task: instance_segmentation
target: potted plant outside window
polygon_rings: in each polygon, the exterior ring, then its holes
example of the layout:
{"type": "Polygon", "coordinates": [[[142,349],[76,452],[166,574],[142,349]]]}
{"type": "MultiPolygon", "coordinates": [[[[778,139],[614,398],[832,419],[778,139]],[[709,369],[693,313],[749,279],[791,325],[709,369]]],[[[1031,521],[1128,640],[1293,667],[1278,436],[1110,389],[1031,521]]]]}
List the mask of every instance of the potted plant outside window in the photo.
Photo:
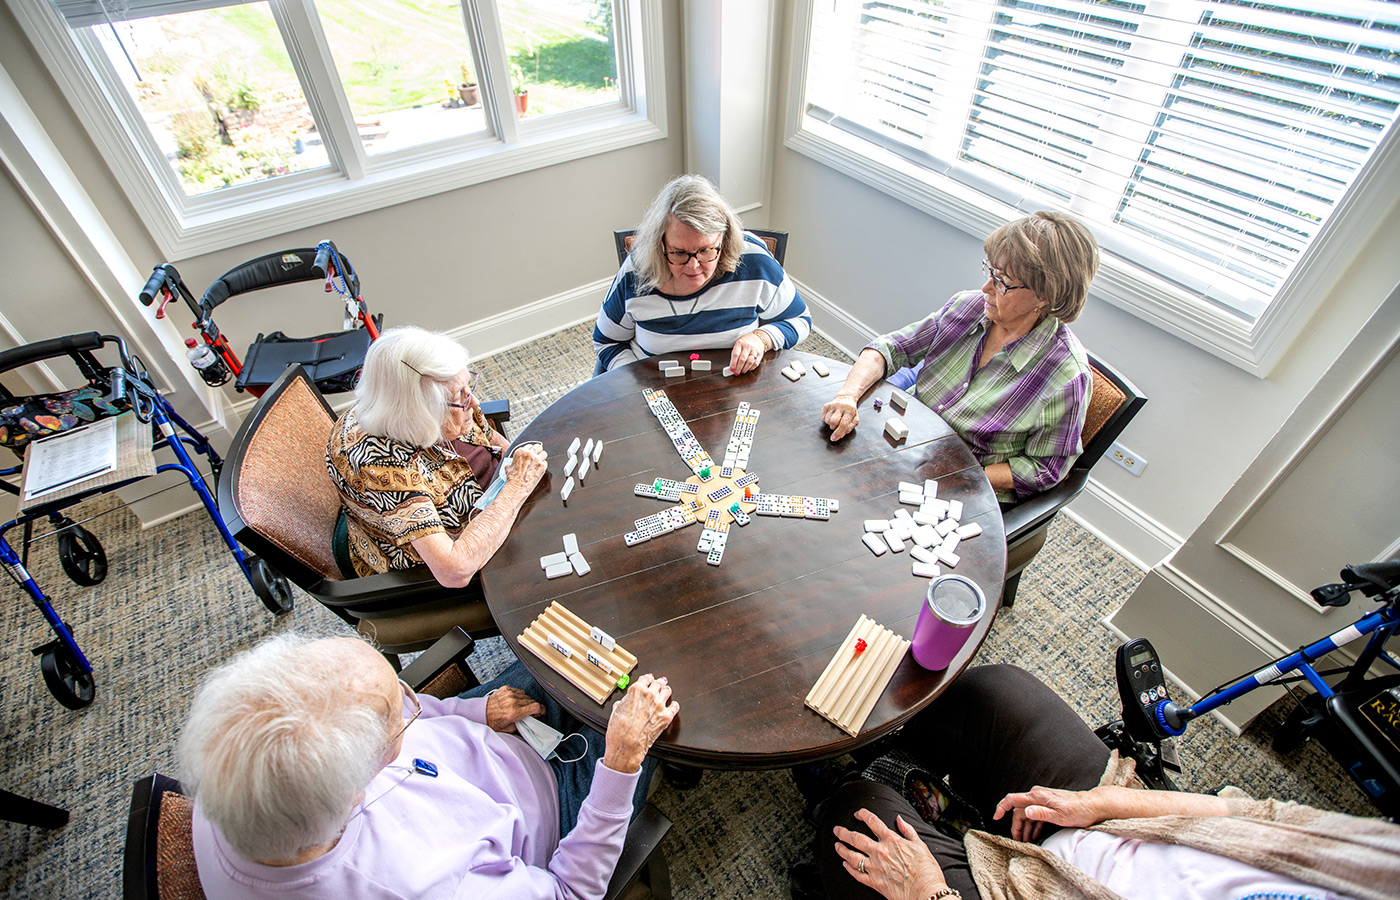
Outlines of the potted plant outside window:
{"type": "Polygon", "coordinates": [[[516,109],[519,116],[523,117],[528,109],[529,91],[525,82],[523,70],[518,64],[511,63],[511,81],[516,109]]]}
{"type": "Polygon", "coordinates": [[[464,60],[460,65],[460,81],[457,88],[462,104],[469,107],[479,104],[479,89],[469,66],[464,60]]]}

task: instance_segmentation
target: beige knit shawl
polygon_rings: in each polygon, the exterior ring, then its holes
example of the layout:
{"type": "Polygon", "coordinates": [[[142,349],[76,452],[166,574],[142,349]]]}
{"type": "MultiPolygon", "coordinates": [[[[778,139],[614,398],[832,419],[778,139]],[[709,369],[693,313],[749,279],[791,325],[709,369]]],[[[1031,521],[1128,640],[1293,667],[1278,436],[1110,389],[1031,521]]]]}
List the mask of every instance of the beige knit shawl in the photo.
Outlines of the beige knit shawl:
{"type": "MultiPolygon", "coordinates": [[[[1186,846],[1231,858],[1265,870],[1362,900],[1394,900],[1400,896],[1400,827],[1380,819],[1360,818],[1272,800],[1253,801],[1235,792],[1230,816],[1206,818],[1178,816],[1114,820],[1095,825],[1094,829],[1133,839],[1186,846]]],[[[1119,895],[1037,845],[1019,842],[980,831],[971,831],[965,841],[973,876],[984,900],[1054,900],[1077,898],[1096,900],[1122,900],[1119,895]]],[[[1119,760],[1116,753],[1111,757],[1101,783],[1143,787],[1134,774],[1132,760],[1119,760]]]]}

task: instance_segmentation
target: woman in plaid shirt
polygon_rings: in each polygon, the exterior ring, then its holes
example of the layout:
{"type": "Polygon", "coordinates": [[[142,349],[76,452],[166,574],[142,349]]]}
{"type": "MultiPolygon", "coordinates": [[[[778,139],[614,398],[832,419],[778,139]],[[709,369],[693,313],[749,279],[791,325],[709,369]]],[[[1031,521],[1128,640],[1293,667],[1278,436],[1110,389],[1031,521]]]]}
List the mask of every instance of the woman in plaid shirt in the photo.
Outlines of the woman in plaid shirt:
{"type": "Polygon", "coordinates": [[[980,462],[1004,506],[1052,487],[1065,475],[1081,450],[1080,437],[1091,386],[1090,368],[1084,348],[1067,326],[1082,310],[1099,258],[1097,243],[1084,224],[1067,215],[1044,211],[1003,225],[984,241],[986,281],[980,290],[960,292],[927,318],[875,339],[861,353],[841,390],[823,409],[823,422],[832,429],[831,441],[840,440],[858,424],[857,401],[874,383],[904,367],[919,367],[913,389],[915,397],[937,413],[964,439],[980,462]]]}

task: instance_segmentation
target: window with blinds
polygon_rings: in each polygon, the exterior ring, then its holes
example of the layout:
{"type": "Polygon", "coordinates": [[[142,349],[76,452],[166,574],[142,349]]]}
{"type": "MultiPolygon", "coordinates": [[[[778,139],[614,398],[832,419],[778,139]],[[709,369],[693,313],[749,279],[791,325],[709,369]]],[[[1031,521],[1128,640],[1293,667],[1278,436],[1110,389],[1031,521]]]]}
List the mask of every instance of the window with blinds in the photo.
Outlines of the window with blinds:
{"type": "Polygon", "coordinates": [[[1059,207],[1090,222],[1104,247],[1249,323],[1262,313],[1393,122],[1400,102],[1400,3],[1365,0],[1155,0],[1147,3],[996,0],[816,0],[811,20],[805,113],[986,196],[1022,210],[1059,207]]]}

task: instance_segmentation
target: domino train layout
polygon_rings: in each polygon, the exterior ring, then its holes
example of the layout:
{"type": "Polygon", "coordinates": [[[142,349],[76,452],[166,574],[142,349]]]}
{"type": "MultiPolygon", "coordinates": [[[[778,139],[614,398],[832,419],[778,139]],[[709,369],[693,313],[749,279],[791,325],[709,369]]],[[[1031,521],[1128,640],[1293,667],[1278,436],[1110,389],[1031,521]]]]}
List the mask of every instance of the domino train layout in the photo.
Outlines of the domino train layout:
{"type": "Polygon", "coordinates": [[[731,522],[743,527],[751,521],[750,514],[828,519],[839,507],[838,501],[831,499],[759,493],[756,473],[745,473],[760,412],[745,402],[740,402],[723,464],[716,473],[714,461],[700,444],[663,390],[643,390],[644,398],[681,457],[694,473],[693,479],[682,482],[658,478],[651,484],[636,484],[634,494],[680,504],[635,522],[635,530],[623,536],[628,547],[704,520],[704,525],[697,549],[707,554],[707,563],[719,566],[726,546],[731,522]]]}
{"type": "Polygon", "coordinates": [[[978,522],[960,523],[964,504],[958,499],[945,500],[937,497],[938,482],[929,479],[921,485],[910,482],[899,482],[899,499],[901,504],[919,508],[913,514],[903,506],[895,511],[891,519],[865,519],[863,541],[877,557],[889,552],[898,554],[906,549],[906,540],[916,545],[910,550],[914,577],[933,578],[940,575],[940,563],[950,568],[956,567],[961,558],[955,552],[961,540],[979,536],[983,531],[978,522]]]}

